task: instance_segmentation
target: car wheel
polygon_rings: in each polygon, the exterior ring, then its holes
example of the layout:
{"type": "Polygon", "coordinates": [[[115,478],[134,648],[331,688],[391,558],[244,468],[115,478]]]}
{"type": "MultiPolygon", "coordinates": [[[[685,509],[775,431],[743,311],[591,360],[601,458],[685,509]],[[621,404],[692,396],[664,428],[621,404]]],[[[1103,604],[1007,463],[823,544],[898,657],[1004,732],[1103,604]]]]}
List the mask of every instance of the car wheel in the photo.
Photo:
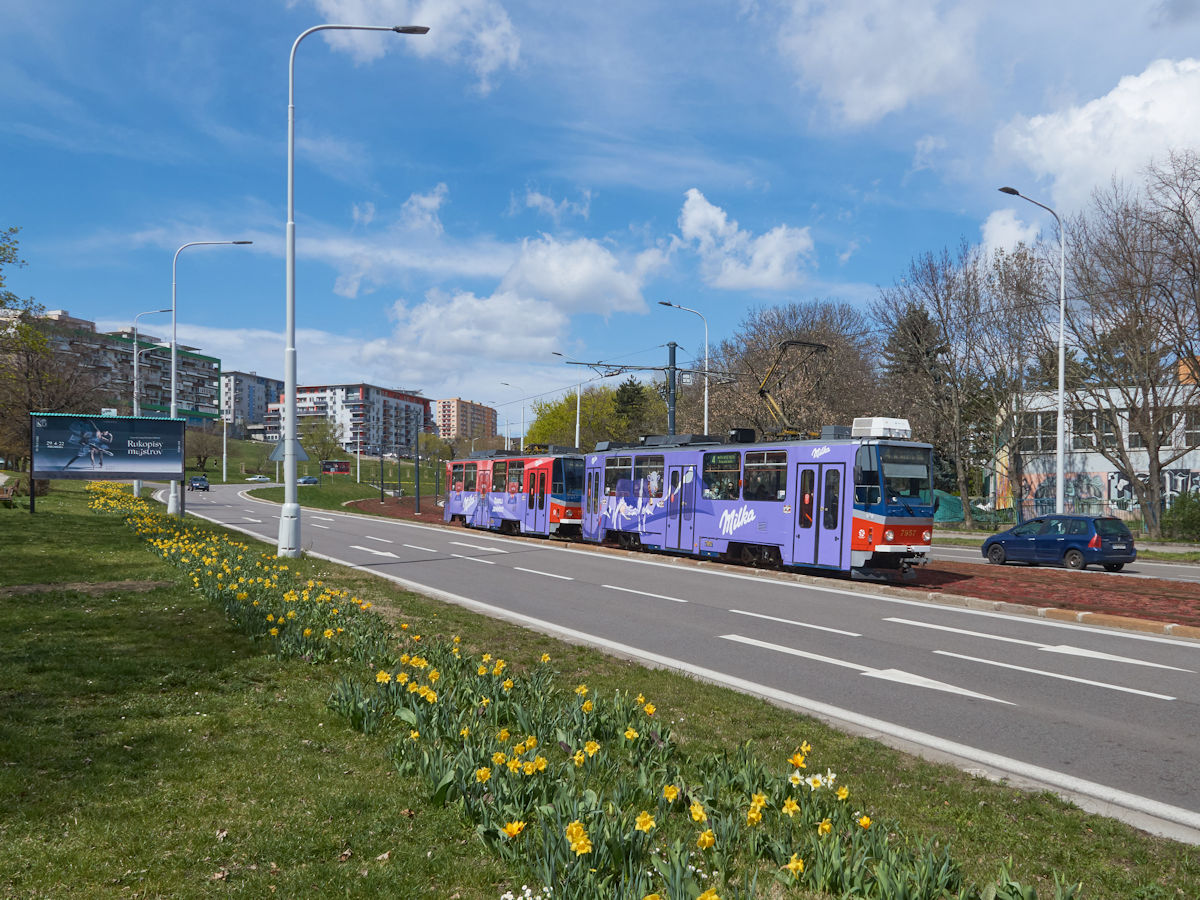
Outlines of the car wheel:
{"type": "Polygon", "coordinates": [[[1067,551],[1063,557],[1063,564],[1066,568],[1076,570],[1083,570],[1086,566],[1086,562],[1082,553],[1078,550],[1073,549],[1067,551]]]}
{"type": "Polygon", "coordinates": [[[1006,561],[1006,553],[1002,545],[998,544],[994,544],[989,548],[987,557],[990,563],[997,565],[1003,565],[1006,561]]]}
{"type": "Polygon", "coordinates": [[[1102,566],[1106,571],[1115,572],[1122,570],[1125,564],[1123,563],[1106,563],[1102,566]]]}

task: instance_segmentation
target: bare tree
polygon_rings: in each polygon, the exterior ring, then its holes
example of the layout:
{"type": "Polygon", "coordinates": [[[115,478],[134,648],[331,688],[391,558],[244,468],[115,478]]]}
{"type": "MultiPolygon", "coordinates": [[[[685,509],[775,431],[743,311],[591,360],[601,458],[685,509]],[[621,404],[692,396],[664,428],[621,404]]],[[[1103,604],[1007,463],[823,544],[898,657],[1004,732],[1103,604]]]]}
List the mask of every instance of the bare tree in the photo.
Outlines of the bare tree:
{"type": "Polygon", "coordinates": [[[963,501],[965,527],[973,527],[969,488],[971,467],[979,465],[991,446],[987,437],[994,414],[981,401],[982,370],[984,306],[980,251],[963,241],[954,256],[945,248],[938,254],[925,252],[911,262],[908,273],[892,288],[883,290],[873,309],[888,330],[915,341],[919,337],[904,324],[914,320],[913,308],[924,309],[940,344],[912,356],[911,383],[904,388],[915,393],[927,410],[933,441],[952,461],[956,486],[963,501]]]}
{"type": "Polygon", "coordinates": [[[213,423],[207,423],[201,426],[192,426],[187,429],[186,440],[187,452],[196,459],[196,465],[202,472],[206,471],[208,460],[221,453],[222,445],[222,439],[220,433],[216,431],[213,423]]]}
{"type": "MultiPolygon", "coordinates": [[[[761,433],[780,432],[782,425],[757,391],[769,371],[771,376],[765,388],[778,404],[788,422],[807,432],[829,424],[846,424],[857,415],[878,414],[871,330],[862,313],[845,303],[825,300],[758,308],[748,313],[734,336],[718,344],[709,364],[714,376],[710,383],[710,430],[717,434],[732,428],[753,427],[761,433]],[[784,341],[803,341],[827,346],[826,352],[816,352],[811,348],[789,348],[781,358],[779,345],[784,341]]],[[[704,388],[701,381],[690,386],[689,395],[704,388]]]]}
{"type": "Polygon", "coordinates": [[[1180,413],[1197,404],[1197,384],[1181,374],[1181,362],[1186,369],[1195,359],[1180,356],[1181,337],[1178,333],[1181,293],[1165,286],[1187,282],[1189,277],[1163,236],[1171,230],[1159,223],[1155,208],[1116,183],[1107,191],[1094,193],[1089,215],[1079,217],[1070,229],[1069,276],[1079,300],[1068,309],[1068,334],[1086,374],[1084,382],[1070,386],[1069,395],[1078,435],[1123,475],[1141,507],[1148,532],[1158,538],[1164,497],[1165,467],[1195,449],[1178,426],[1180,413]]]}

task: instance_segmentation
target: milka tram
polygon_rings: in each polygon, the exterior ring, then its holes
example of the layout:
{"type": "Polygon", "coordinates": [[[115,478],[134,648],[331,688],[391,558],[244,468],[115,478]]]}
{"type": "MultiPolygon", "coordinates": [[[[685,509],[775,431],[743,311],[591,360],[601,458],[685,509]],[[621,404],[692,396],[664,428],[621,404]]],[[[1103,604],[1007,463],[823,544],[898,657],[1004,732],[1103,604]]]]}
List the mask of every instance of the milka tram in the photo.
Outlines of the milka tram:
{"type": "Polygon", "coordinates": [[[853,427],[826,426],[819,437],[754,443],[752,430],[734,429],[728,442],[701,435],[649,436],[634,446],[603,442],[588,454],[557,454],[509,461],[497,489],[497,459],[454,461],[448,465],[447,521],[457,517],[470,526],[544,535],[555,533],[596,543],[607,542],[629,548],[738,561],[754,565],[800,567],[843,572],[885,570],[904,572],[927,561],[932,535],[931,445],[913,442],[907,420],[874,417],[854,420],[853,427]],[[517,462],[518,481],[512,480],[513,462],[517,462]],[[531,481],[528,471],[545,471],[531,481]]]}

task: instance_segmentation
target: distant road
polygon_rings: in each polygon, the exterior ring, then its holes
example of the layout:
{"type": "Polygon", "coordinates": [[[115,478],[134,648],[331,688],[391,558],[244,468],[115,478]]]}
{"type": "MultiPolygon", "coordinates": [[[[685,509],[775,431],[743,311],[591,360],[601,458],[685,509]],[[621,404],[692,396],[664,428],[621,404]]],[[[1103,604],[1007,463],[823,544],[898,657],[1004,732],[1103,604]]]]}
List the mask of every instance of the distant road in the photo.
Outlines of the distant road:
{"type": "MultiPolygon", "coordinates": [[[[305,551],[387,577],[407,587],[568,639],[742,690],[934,757],[1056,790],[1084,806],[1184,840],[1200,843],[1200,656],[1198,642],[936,605],[872,593],[844,580],[782,578],[770,573],[681,564],[666,556],[601,553],[584,546],[504,538],[489,532],[435,527],[406,521],[303,509],[302,538],[305,551]]],[[[188,494],[189,512],[276,541],[280,507],[241,495],[242,486],[213,486],[212,492],[188,494]]]]}
{"type": "MultiPolygon", "coordinates": [[[[1086,571],[1101,577],[1150,577],[1181,581],[1200,582],[1200,564],[1165,562],[1140,559],[1132,564],[1128,564],[1120,573],[1109,573],[1096,567],[1089,567],[1086,571]]],[[[977,548],[948,545],[938,545],[935,538],[931,559],[936,560],[973,563],[990,565],[977,548]]],[[[983,544],[983,538],[980,538],[979,545],[983,544]]]]}

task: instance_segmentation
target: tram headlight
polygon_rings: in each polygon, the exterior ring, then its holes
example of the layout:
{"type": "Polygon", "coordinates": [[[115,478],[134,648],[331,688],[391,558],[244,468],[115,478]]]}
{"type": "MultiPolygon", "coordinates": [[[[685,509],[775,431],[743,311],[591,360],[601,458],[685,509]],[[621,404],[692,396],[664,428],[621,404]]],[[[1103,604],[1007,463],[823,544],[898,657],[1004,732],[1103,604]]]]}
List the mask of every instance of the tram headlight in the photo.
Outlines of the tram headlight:
{"type": "Polygon", "coordinates": [[[922,534],[923,542],[927,544],[931,542],[932,534],[930,530],[926,529],[922,534]]]}
{"type": "Polygon", "coordinates": [[[887,529],[884,533],[884,538],[887,543],[890,543],[894,541],[895,535],[894,531],[891,529],[887,529]]]}

